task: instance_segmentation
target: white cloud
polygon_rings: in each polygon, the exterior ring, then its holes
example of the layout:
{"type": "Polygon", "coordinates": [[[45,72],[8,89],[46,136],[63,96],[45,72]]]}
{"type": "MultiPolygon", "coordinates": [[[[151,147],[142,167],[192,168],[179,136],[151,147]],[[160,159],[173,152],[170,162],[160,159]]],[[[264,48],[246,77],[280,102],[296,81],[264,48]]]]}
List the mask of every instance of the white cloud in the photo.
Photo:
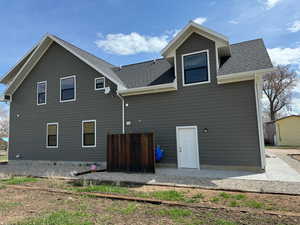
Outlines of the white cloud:
{"type": "Polygon", "coordinates": [[[277,65],[277,64],[281,64],[285,65],[290,64],[298,64],[296,65],[300,66],[300,47],[292,48],[282,48],[278,47],[276,48],[268,49],[268,52],[270,56],[273,63],[277,65]]]}
{"type": "Polygon", "coordinates": [[[133,32],[129,34],[118,33],[120,34],[108,34],[100,39],[95,41],[96,45],[100,48],[107,52],[114,54],[125,55],[130,55],[144,52],[149,53],[159,52],[161,49],[167,45],[170,35],[166,34],[159,36],[148,36],[142,35],[136,32],[133,32]]]}
{"type": "Polygon", "coordinates": [[[289,28],[288,26],[288,31],[292,32],[296,32],[300,31],[300,20],[297,20],[293,22],[293,23],[289,28]]]}
{"type": "Polygon", "coordinates": [[[282,1],[283,0],[266,0],[265,3],[267,9],[270,9],[276,6],[278,3],[282,1]]]}
{"type": "Polygon", "coordinates": [[[227,22],[230,22],[228,23],[234,24],[238,24],[240,23],[236,20],[231,20],[227,22]]]}
{"type": "Polygon", "coordinates": [[[196,23],[201,25],[207,21],[207,18],[203,17],[198,17],[193,20],[195,23],[196,23]]]}

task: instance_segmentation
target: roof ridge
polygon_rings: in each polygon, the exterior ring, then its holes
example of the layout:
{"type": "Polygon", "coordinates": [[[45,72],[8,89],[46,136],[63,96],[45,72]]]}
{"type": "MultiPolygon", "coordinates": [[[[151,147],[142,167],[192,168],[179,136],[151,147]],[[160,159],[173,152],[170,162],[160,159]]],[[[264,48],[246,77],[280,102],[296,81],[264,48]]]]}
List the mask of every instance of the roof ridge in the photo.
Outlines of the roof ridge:
{"type": "Polygon", "coordinates": [[[235,45],[236,45],[240,44],[254,41],[263,40],[263,38],[257,38],[255,39],[249,40],[236,43],[230,44],[230,46],[235,45]]]}
{"type": "MultiPolygon", "coordinates": [[[[130,64],[122,65],[122,67],[126,67],[140,64],[151,62],[155,60],[157,61],[158,60],[166,60],[166,59],[162,57],[162,58],[155,59],[139,62],[130,64]]],[[[114,66],[116,67],[112,67],[115,68],[120,68],[118,66],[114,66]]]]}

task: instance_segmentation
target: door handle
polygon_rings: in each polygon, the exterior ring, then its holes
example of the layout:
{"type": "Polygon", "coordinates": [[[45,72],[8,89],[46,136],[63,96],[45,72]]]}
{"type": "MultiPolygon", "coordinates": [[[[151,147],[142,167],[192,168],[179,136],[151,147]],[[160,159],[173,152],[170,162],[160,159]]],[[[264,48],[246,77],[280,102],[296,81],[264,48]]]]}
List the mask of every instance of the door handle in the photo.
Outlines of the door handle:
{"type": "Polygon", "coordinates": [[[179,147],[179,152],[182,152],[182,147],[179,147]]]}

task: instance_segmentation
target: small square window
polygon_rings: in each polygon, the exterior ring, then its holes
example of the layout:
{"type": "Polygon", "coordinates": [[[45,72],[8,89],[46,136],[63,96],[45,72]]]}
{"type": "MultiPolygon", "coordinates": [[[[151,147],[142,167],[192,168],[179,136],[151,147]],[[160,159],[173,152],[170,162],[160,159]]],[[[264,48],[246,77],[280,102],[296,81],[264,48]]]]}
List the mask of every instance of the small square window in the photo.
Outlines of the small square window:
{"type": "Polygon", "coordinates": [[[105,86],[105,78],[103,77],[99,78],[95,78],[95,90],[104,90],[105,86]]]}

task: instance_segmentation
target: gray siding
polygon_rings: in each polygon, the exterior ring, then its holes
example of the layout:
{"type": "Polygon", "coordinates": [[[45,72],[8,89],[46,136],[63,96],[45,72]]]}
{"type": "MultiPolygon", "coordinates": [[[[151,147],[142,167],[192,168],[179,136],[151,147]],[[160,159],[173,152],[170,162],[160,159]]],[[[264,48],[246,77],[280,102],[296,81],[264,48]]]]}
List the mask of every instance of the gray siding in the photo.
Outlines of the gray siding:
{"type": "MultiPolygon", "coordinates": [[[[56,44],[52,44],[46,53],[24,81],[20,87],[13,95],[10,112],[10,128],[9,159],[15,159],[16,154],[21,154],[24,160],[87,161],[105,161],[106,157],[106,135],[108,132],[117,133],[121,132],[122,124],[121,101],[113,92],[106,96],[103,91],[94,91],[94,77],[102,77],[99,73],[87,65],[63,48],[56,44]],[[89,120],[92,119],[97,119],[97,148],[82,148],[81,137],[81,126],[82,120],[89,120]],[[76,101],[70,102],[60,103],[60,77],[63,77],[76,74],[77,96],[76,101]],[[58,149],[46,149],[46,122],[59,122],[59,128],[58,149]],[[36,106],[36,82],[47,80],[47,105],[36,106]]],[[[106,78],[106,84],[115,90],[115,85],[106,78]]]]}
{"type": "MultiPolygon", "coordinates": [[[[167,151],[163,163],[177,163],[176,136],[176,126],[185,126],[196,125],[198,130],[200,165],[227,166],[260,167],[260,158],[255,99],[254,81],[248,81],[230,84],[218,85],[216,79],[216,62],[215,43],[199,35],[193,34],[177,49],[176,59],[177,63],[176,69],[177,73],[178,91],[126,97],[125,101],[128,105],[125,109],[125,121],[131,121],[131,125],[126,127],[126,132],[144,132],[155,131],[156,144],[160,145],[167,151]],[[182,87],[181,54],[209,49],[211,83],[182,87]],[[208,133],[202,132],[204,128],[208,128],[208,133]]],[[[94,78],[102,75],[56,44],[52,44],[47,52],[15,93],[11,105],[9,159],[15,159],[16,154],[22,154],[24,160],[100,161],[104,161],[106,157],[106,136],[107,132],[120,133],[122,128],[122,114],[121,101],[113,92],[106,96],[102,91],[94,91],[94,78]],[[59,103],[59,78],[76,74],[77,98],[75,102],[59,103]],[[97,148],[82,148],[81,137],[81,121],[92,119],[97,119],[97,148]],[[46,122],[59,122],[59,149],[46,149],[46,122]],[[36,106],[36,82],[47,80],[47,105],[36,106]]],[[[108,79],[107,83],[112,89],[116,88],[108,79]]]]}
{"type": "Polygon", "coordinates": [[[176,136],[176,126],[184,126],[197,125],[198,129],[200,165],[227,166],[260,167],[260,158],[256,111],[254,81],[249,81],[222,85],[218,85],[216,79],[216,65],[215,46],[213,42],[196,34],[192,34],[177,50],[176,58],[177,64],[177,73],[178,91],[157,94],[134,96],[127,97],[125,102],[129,104],[125,109],[125,116],[127,121],[131,121],[131,126],[126,126],[126,132],[149,131],[155,131],[156,144],[159,144],[167,152],[163,163],[177,163],[176,136]],[[182,85],[181,54],[208,49],[209,49],[210,61],[211,83],[184,87],[182,85]],[[208,128],[208,133],[202,133],[204,128],[208,128]]]}

